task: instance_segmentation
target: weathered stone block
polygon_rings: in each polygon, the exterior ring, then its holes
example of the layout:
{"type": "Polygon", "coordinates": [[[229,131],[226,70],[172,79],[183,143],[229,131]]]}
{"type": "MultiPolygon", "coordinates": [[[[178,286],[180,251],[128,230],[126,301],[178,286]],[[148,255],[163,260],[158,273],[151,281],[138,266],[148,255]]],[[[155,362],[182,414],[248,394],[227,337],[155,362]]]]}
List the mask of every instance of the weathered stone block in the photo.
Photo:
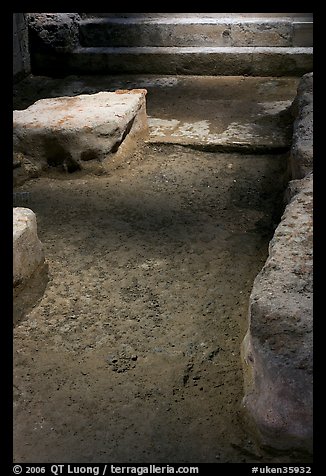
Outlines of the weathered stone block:
{"type": "Polygon", "coordinates": [[[33,211],[27,208],[17,207],[13,209],[13,283],[14,287],[26,282],[39,267],[45,262],[43,246],[38,237],[37,232],[37,226],[36,217],[33,211]]]}
{"type": "Polygon", "coordinates": [[[249,328],[242,345],[242,353],[244,364],[245,395],[243,401],[244,407],[253,421],[261,443],[268,447],[281,450],[297,449],[312,452],[312,359],[313,345],[312,341],[313,321],[312,295],[313,289],[312,232],[313,183],[312,174],[304,179],[300,185],[296,180],[295,188],[298,192],[287,206],[269,247],[269,256],[263,268],[255,280],[250,298],[249,309],[249,328]]]}
{"type": "Polygon", "coordinates": [[[83,164],[89,161],[100,163],[117,151],[120,145],[127,137],[133,140],[147,133],[147,125],[146,104],[145,100],[146,90],[142,89],[135,89],[129,91],[101,92],[91,95],[83,95],[72,97],[62,97],[39,100],[27,109],[19,111],[14,111],[13,141],[15,153],[21,153],[40,162],[45,166],[60,166],[70,172],[83,168],[83,164]]]}

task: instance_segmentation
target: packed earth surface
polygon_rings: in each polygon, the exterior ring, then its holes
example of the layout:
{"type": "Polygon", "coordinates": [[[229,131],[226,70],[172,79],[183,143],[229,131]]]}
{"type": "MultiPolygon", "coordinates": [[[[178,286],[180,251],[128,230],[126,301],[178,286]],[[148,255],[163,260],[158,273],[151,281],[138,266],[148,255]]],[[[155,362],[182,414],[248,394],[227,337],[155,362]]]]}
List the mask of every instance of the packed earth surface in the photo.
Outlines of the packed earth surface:
{"type": "MultiPolygon", "coordinates": [[[[298,454],[275,454],[258,447],[247,428],[242,408],[243,382],[240,346],[248,326],[248,301],[254,279],[266,261],[269,242],[284,210],[284,193],[287,183],[287,153],[219,152],[183,144],[149,140],[142,144],[124,161],[119,161],[104,173],[76,172],[72,174],[51,170],[15,187],[17,205],[30,207],[37,216],[38,236],[43,244],[49,275],[37,275],[16,298],[14,304],[14,461],[19,462],[68,462],[173,463],[306,462],[308,457],[298,454]]],[[[221,130],[226,129],[226,115],[253,114],[258,85],[274,84],[266,94],[276,94],[272,99],[291,103],[296,93],[297,79],[249,78],[229,78],[230,98],[224,99],[221,130]],[[241,108],[234,106],[235,94],[246,82],[248,90],[241,108]]],[[[148,115],[161,112],[161,118],[192,122],[219,114],[219,109],[212,111],[213,98],[206,97],[198,108],[192,105],[188,96],[177,90],[173,90],[171,106],[166,102],[171,85],[155,94],[148,86],[148,115]]],[[[24,87],[15,91],[16,107],[26,107],[37,99],[63,94],[65,86],[74,83],[75,93],[85,93],[85,79],[40,82],[37,90],[37,78],[30,78],[24,87]]],[[[112,78],[110,87],[103,79],[91,78],[87,86],[89,92],[114,89],[118,80],[112,78]]]]}

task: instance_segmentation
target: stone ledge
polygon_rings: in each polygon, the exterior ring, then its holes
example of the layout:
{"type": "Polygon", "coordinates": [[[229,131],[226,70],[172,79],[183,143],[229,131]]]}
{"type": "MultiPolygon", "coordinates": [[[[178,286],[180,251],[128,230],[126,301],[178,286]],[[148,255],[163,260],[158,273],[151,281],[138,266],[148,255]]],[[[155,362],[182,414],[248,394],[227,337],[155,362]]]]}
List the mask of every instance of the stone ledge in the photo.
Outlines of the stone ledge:
{"type": "Polygon", "coordinates": [[[37,226],[36,217],[33,211],[27,208],[17,207],[13,209],[13,283],[14,287],[24,285],[37,269],[45,263],[43,246],[38,237],[37,232],[37,226]]]}

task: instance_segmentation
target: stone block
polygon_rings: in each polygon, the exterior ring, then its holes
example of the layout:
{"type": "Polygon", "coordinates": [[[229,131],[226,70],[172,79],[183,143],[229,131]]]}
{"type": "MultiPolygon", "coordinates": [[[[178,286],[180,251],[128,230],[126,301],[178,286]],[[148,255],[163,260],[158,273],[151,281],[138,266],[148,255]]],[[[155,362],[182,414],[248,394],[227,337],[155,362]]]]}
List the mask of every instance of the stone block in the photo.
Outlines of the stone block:
{"type": "Polygon", "coordinates": [[[19,207],[13,208],[13,283],[14,287],[26,283],[36,270],[44,264],[45,260],[43,246],[38,237],[37,232],[37,224],[36,217],[33,211],[27,208],[19,207]]]}
{"type": "Polygon", "coordinates": [[[60,97],[40,100],[24,110],[14,112],[13,141],[15,154],[20,153],[36,160],[44,166],[60,167],[69,172],[84,168],[88,162],[100,164],[118,151],[120,144],[124,143],[125,148],[130,147],[132,142],[136,143],[137,138],[147,133],[147,125],[146,104],[145,100],[146,90],[141,89],[110,92],[101,92],[91,95],[81,95],[73,97],[60,97]]]}

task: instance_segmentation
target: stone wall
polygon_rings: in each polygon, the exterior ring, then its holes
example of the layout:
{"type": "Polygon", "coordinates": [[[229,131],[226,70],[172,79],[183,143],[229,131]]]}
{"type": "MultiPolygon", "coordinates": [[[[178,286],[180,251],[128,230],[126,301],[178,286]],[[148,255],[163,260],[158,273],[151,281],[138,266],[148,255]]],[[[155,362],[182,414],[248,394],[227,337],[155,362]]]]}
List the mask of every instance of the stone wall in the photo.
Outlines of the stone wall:
{"type": "Polygon", "coordinates": [[[28,42],[28,31],[25,13],[14,13],[13,16],[13,74],[14,80],[18,80],[29,74],[31,70],[29,49],[28,42]]]}
{"type": "Polygon", "coordinates": [[[269,256],[262,270],[255,279],[249,302],[249,326],[242,345],[242,353],[244,368],[245,395],[243,401],[245,413],[260,444],[275,450],[302,450],[312,454],[313,422],[313,301],[313,170],[312,131],[312,86],[313,76],[311,72],[302,78],[298,88],[298,94],[293,105],[295,116],[291,160],[292,180],[289,185],[286,195],[288,203],[269,247],[269,256]]]}

